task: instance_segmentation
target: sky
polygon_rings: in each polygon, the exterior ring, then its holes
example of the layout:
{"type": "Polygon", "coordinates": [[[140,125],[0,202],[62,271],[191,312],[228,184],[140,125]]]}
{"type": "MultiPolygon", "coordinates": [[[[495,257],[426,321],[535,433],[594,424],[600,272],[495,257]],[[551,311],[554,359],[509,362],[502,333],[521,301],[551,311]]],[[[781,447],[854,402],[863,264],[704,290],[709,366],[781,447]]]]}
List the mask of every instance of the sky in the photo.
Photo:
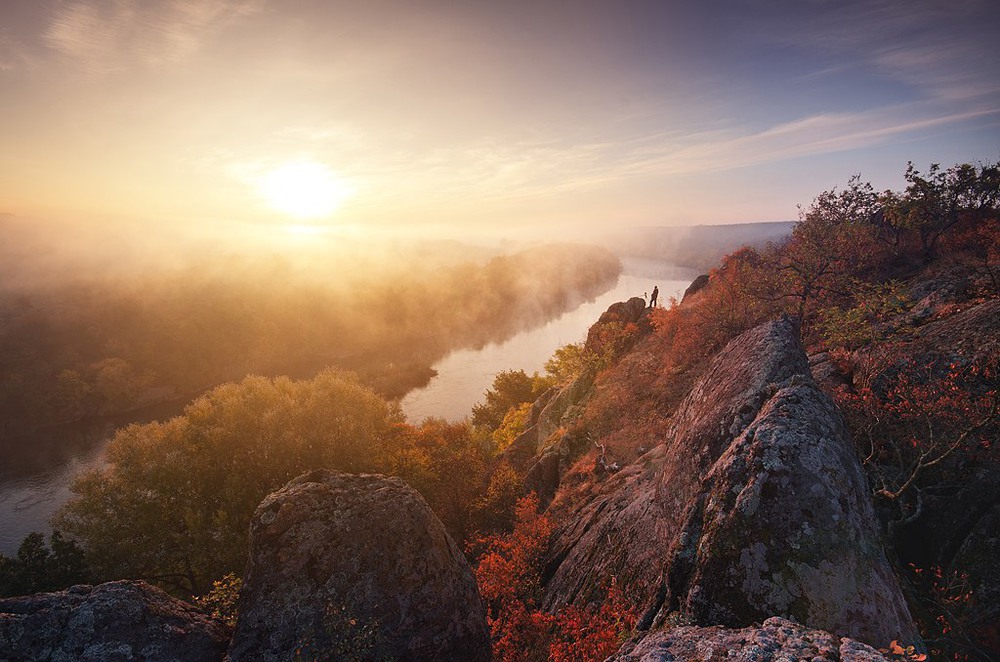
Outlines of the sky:
{"type": "Polygon", "coordinates": [[[137,0],[2,0],[0,12],[0,212],[44,224],[126,224],[137,230],[198,227],[346,227],[417,231],[491,229],[504,233],[547,228],[564,235],[578,229],[790,220],[821,191],[844,185],[855,172],[879,189],[901,189],[908,160],[918,166],[1000,160],[1000,7],[996,0],[507,0],[503,1],[137,0]]]}

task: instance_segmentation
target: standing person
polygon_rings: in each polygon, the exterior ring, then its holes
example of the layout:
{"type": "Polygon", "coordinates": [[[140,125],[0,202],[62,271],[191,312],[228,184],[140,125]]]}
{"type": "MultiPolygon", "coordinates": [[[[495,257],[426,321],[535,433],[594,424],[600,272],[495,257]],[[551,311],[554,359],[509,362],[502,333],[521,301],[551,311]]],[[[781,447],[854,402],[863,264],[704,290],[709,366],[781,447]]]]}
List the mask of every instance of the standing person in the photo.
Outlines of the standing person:
{"type": "Polygon", "coordinates": [[[654,285],[654,288],[651,295],[650,299],[649,308],[655,308],[657,303],[658,293],[658,287],[654,285]]]}

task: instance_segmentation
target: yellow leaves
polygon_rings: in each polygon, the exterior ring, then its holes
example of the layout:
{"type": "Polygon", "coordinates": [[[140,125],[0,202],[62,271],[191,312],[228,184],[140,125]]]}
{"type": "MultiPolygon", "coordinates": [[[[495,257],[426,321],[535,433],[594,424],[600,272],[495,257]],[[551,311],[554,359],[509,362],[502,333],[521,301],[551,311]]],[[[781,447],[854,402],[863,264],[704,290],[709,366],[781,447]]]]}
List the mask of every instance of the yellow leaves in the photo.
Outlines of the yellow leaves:
{"type": "Polygon", "coordinates": [[[88,552],[96,549],[94,568],[111,576],[184,573],[184,590],[196,593],[208,578],[220,576],[245,564],[245,539],[250,517],[263,497],[302,471],[321,466],[353,471],[375,469],[385,439],[400,417],[397,408],[357,382],[352,375],[326,371],[309,380],[251,378],[216,388],[187,407],[183,416],[161,423],[129,426],[117,434],[109,449],[110,467],[79,482],[74,489],[78,496],[61,511],[65,530],[79,539],[88,552]]]}
{"type": "Polygon", "coordinates": [[[533,406],[531,402],[526,402],[508,410],[500,426],[491,434],[494,447],[493,451],[496,456],[510,446],[519,435],[523,432],[533,406]]]}
{"type": "Polygon", "coordinates": [[[927,659],[927,655],[923,653],[917,653],[915,647],[911,645],[905,647],[900,644],[897,640],[893,640],[890,644],[888,649],[879,649],[881,653],[891,654],[899,659],[917,662],[923,662],[927,659]]]}

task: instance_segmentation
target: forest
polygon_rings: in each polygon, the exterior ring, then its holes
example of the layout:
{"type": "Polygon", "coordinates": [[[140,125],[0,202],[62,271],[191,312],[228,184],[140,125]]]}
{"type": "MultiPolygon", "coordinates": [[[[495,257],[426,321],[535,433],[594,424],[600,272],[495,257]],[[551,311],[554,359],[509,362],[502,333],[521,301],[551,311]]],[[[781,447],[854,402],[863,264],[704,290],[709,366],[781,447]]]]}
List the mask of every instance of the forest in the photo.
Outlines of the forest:
{"type": "MultiPolygon", "coordinates": [[[[126,411],[166,400],[187,399],[211,387],[249,374],[308,376],[328,365],[351,369],[386,396],[397,397],[431,378],[431,364],[450,350],[499,340],[569,309],[609,288],[620,271],[618,260],[604,250],[583,246],[553,245],[500,255],[476,256],[477,250],[437,246],[432,242],[383,246],[357,242],[306,255],[235,253],[209,259],[199,253],[183,262],[114,270],[91,265],[44,276],[25,256],[7,255],[0,302],[0,441],[24,429],[126,411]]],[[[14,231],[8,231],[3,247],[23,246],[14,231]]]]}
{"type": "MultiPolygon", "coordinates": [[[[308,379],[252,376],[211,389],[169,421],[123,428],[108,448],[108,466],[78,477],[73,501],[58,514],[49,546],[38,536],[25,541],[16,557],[0,558],[0,594],[52,589],[80,581],[145,578],[231,621],[245,556],[248,521],[260,499],[306,469],[318,467],[401,476],[423,495],[474,565],[498,660],[600,660],[615,652],[634,627],[641,607],[630,600],[629,588],[608,577],[602,601],[548,611],[541,604],[550,536],[571,502],[584,498],[607,473],[611,458],[624,466],[657,444],[674,411],[714,354],[742,332],[783,314],[797,318],[809,357],[838,377],[820,381],[843,411],[909,602],[929,650],[940,659],[987,659],[1000,648],[1000,602],[913,538],[929,500],[956,495],[972,475],[1000,476],[1000,357],[995,326],[982,329],[985,342],[944,355],[915,351],[913,329],[930,319],[942,321],[1000,296],[1000,169],[993,164],[905,169],[906,190],[878,192],[858,177],[813,199],[786,240],[733,252],[712,269],[703,288],[652,312],[650,336],[631,323],[608,323],[591,342],[560,348],[542,375],[502,372],[465,423],[405,422],[396,403],[355,374],[329,368],[308,379]],[[550,389],[565,387],[584,373],[596,382],[593,394],[567,434],[583,440],[553,502],[543,503],[503,454],[525,427],[533,401],[550,389]]],[[[31,412],[30,424],[51,417],[65,419],[133,402],[151,388],[168,386],[184,393],[253,372],[279,375],[284,367],[376,353],[386,358],[415,343],[420,361],[454,345],[484,342],[523,322],[511,309],[560,310],[616,273],[614,261],[601,252],[583,253],[594,268],[580,274],[578,253],[542,249],[473,266],[461,265],[333,291],[283,274],[281,264],[227,282],[186,272],[109,296],[90,283],[60,294],[81,304],[61,308],[53,291],[4,295],[3,412],[31,412]]],[[[894,659],[923,659],[901,647],[894,659]]]]}

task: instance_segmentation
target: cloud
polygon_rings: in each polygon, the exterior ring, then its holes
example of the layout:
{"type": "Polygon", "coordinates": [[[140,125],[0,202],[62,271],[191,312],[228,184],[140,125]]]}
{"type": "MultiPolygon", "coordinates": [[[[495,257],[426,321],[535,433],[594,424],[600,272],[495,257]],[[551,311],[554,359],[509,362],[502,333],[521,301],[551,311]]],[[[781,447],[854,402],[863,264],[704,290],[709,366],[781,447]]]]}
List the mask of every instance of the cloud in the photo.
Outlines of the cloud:
{"type": "Polygon", "coordinates": [[[0,32],[0,72],[12,71],[23,68],[30,64],[32,60],[25,46],[17,39],[9,34],[0,32]]]}
{"type": "Polygon", "coordinates": [[[1000,17],[1000,10],[994,0],[957,0],[953,3],[934,0],[915,0],[902,4],[895,0],[849,0],[812,8],[807,14],[787,12],[760,23],[755,27],[757,39],[793,45],[806,51],[824,53],[842,63],[846,60],[866,65],[923,93],[926,97],[947,101],[963,101],[996,97],[1000,87],[996,73],[1000,64],[1000,52],[996,47],[996,24],[1000,17]]]}
{"type": "Polygon", "coordinates": [[[358,180],[367,191],[378,191],[378,196],[365,196],[373,208],[392,209],[416,200],[444,202],[450,205],[563,197],[567,199],[624,183],[712,173],[818,155],[874,147],[911,138],[924,132],[955,126],[964,122],[1000,120],[1000,110],[983,109],[936,115],[931,109],[899,106],[858,113],[832,113],[810,116],[751,133],[735,128],[709,130],[698,133],[665,132],[583,144],[560,144],[554,141],[510,143],[492,139],[426,152],[381,153],[377,162],[355,163],[358,180]]]}
{"type": "Polygon", "coordinates": [[[138,62],[154,66],[183,60],[199,50],[203,43],[239,17],[260,10],[262,0],[243,2],[232,0],[165,0],[156,4],[137,0],[83,0],[60,6],[53,14],[43,37],[48,46],[66,56],[87,73],[98,76],[128,69],[138,62]]]}
{"type": "Polygon", "coordinates": [[[992,116],[1000,116],[1000,110],[973,110],[942,115],[931,114],[906,118],[913,110],[903,107],[889,107],[861,113],[834,113],[817,115],[793,121],[758,132],[743,135],[721,136],[681,148],[675,151],[667,149],[659,156],[638,162],[635,166],[640,169],[654,169],[663,174],[681,174],[718,171],[802,157],[871,147],[882,144],[891,139],[926,130],[992,116]]]}

